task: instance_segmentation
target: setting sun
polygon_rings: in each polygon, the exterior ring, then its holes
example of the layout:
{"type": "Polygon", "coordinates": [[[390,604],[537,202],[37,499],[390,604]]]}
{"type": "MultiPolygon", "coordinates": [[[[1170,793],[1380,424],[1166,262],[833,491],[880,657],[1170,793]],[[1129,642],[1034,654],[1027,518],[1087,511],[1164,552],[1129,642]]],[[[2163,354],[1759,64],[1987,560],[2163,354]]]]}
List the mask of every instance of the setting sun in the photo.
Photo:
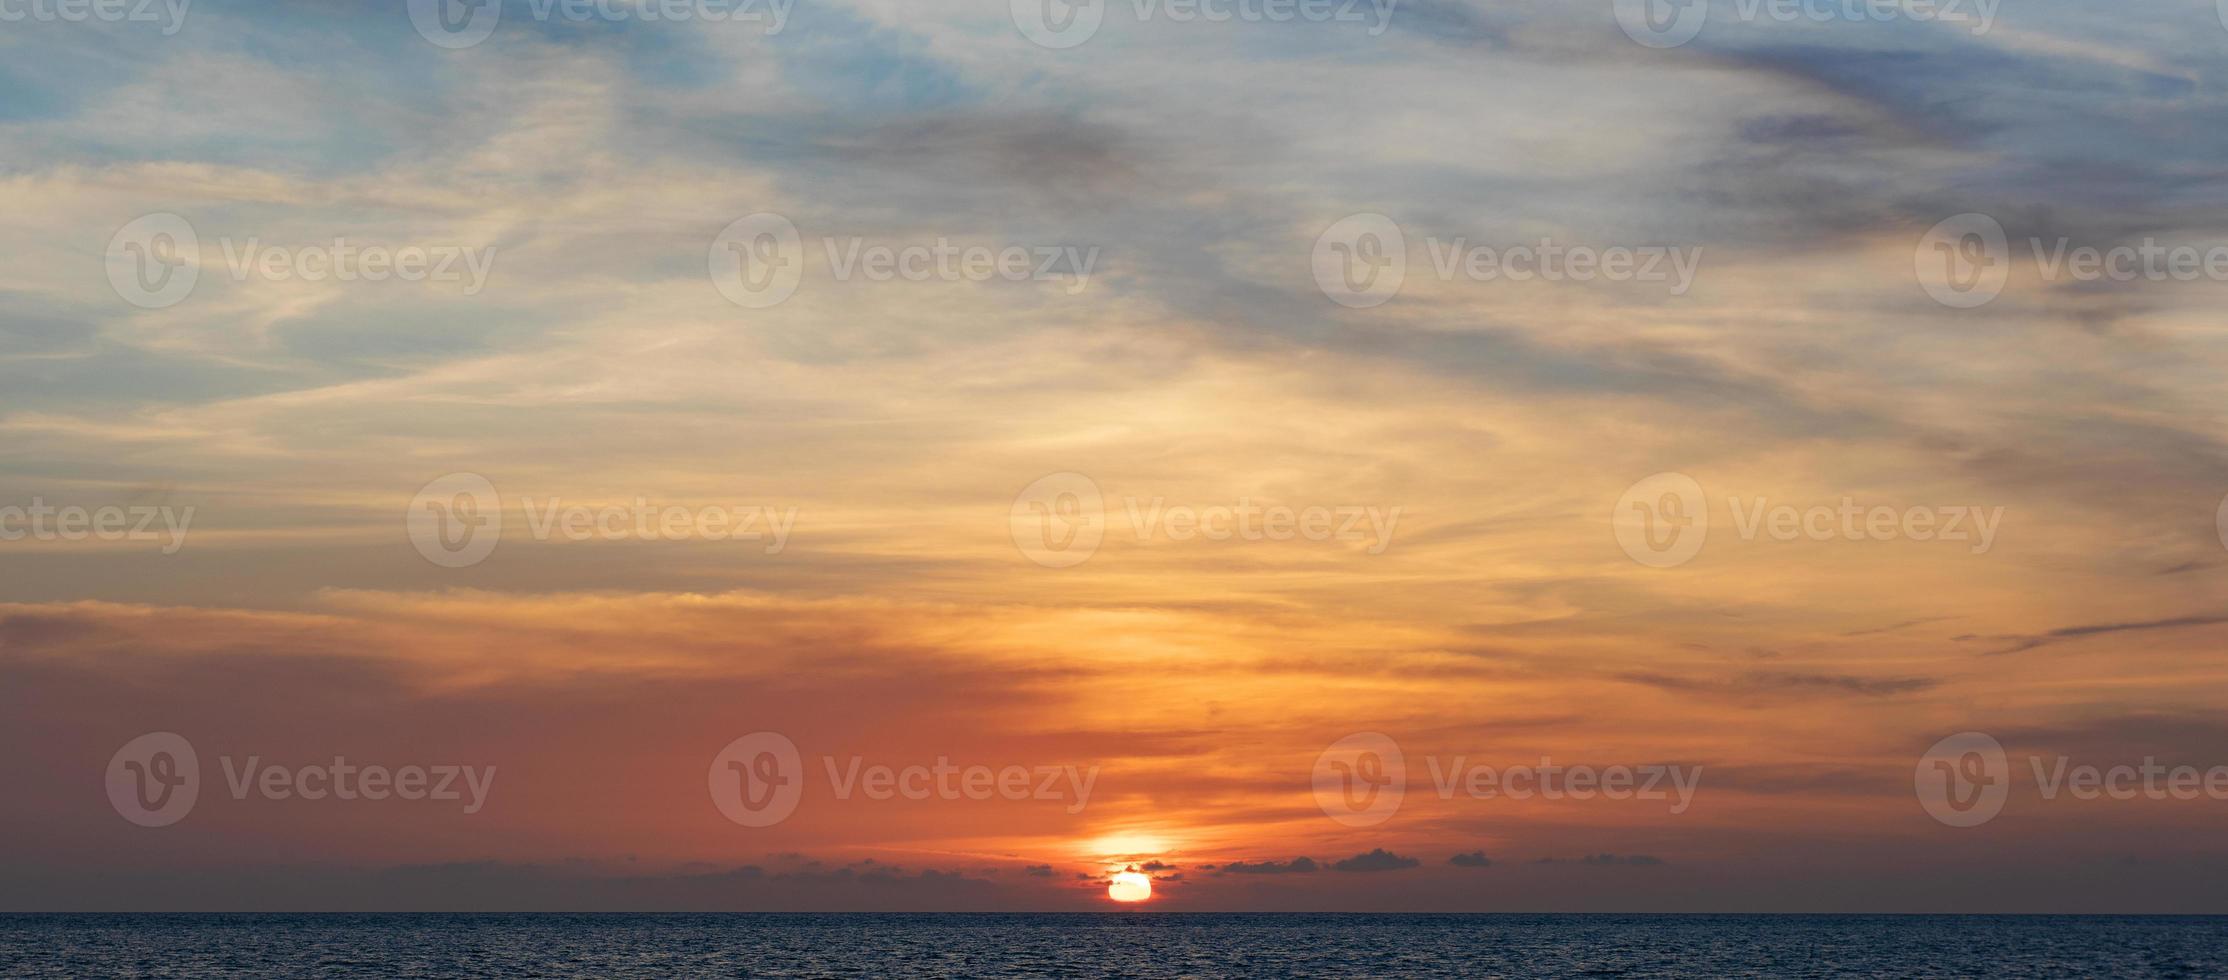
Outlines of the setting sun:
{"type": "Polygon", "coordinates": [[[1125,871],[1114,874],[1111,879],[1108,890],[1109,899],[1119,902],[1139,902],[1149,899],[1152,894],[1151,880],[1148,875],[1133,871],[1125,871]]]}

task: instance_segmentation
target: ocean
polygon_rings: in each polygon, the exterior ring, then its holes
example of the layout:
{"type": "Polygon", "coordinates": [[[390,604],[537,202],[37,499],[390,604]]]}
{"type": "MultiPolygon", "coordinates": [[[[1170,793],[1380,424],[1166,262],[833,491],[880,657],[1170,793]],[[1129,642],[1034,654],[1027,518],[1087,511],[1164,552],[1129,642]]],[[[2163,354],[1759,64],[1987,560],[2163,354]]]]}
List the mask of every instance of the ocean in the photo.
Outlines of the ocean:
{"type": "Polygon", "coordinates": [[[1716,915],[1428,915],[1176,914],[1136,912],[1095,914],[499,915],[0,915],[0,977],[674,977],[1370,977],[2195,977],[2228,975],[2228,917],[1716,915]]]}

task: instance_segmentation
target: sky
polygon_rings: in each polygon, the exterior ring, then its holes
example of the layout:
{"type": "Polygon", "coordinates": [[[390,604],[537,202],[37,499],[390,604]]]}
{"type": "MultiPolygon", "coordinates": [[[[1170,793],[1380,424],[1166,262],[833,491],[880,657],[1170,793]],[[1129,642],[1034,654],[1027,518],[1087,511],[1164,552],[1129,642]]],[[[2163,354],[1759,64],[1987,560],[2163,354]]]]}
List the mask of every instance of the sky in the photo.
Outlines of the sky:
{"type": "Polygon", "coordinates": [[[2209,3],[1467,2],[704,0],[137,3],[0,0],[0,910],[1058,910],[2224,912],[2228,557],[2228,332],[2228,8],[2209,3]],[[1147,901],[1114,903],[1115,874],[1150,878],[1147,901]]]}

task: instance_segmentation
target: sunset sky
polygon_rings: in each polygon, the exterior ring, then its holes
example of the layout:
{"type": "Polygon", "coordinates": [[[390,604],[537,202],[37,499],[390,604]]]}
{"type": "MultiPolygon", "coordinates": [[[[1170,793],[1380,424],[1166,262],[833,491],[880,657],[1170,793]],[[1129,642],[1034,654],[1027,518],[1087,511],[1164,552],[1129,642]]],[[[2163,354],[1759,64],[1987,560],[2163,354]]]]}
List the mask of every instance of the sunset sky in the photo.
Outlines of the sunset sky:
{"type": "Polygon", "coordinates": [[[2086,281],[2049,261],[2052,249],[2228,245],[2228,13],[2205,1],[1990,3],[1988,26],[1920,17],[1773,22],[1723,0],[1689,42],[1638,44],[1609,1],[1406,0],[1347,19],[1207,22],[1104,0],[1096,33],[1068,48],[1032,42],[1021,1],[798,0],[719,22],[557,16],[511,1],[483,42],[443,47],[399,3],[194,1],[179,24],[20,19],[0,36],[0,504],[152,515],[147,534],[20,534],[0,550],[0,910],[1108,910],[1111,874],[1146,873],[1159,910],[2228,911],[2228,799],[2042,799],[2034,764],[2228,766],[2228,554],[2216,512],[2228,490],[2228,284],[2215,275],[2086,281]],[[261,766],[495,767],[484,801],[285,799],[227,779],[252,757],[261,766]],[[2009,752],[2009,802],[1984,826],[1948,826],[1913,791],[1930,745],[1984,732],[2009,752]],[[1695,777],[1691,799],[1479,798],[1437,776],[1542,763],[1695,777]],[[137,826],[111,796],[122,747],[173,732],[199,757],[198,801],[170,826],[137,826]],[[1689,279],[1469,275],[1449,250],[1543,245],[1686,260],[1689,279]],[[2002,226],[2001,295],[1970,309],[1929,296],[1930,228],[1971,213],[2002,226]],[[731,744],[762,732],[795,746],[794,813],[757,827],[722,812],[719,786],[731,744]],[[176,215],[200,243],[190,296],[140,303],[121,268],[146,215],[176,215]],[[1336,811],[1335,743],[1366,734],[1406,760],[1397,810],[1365,820],[1336,811]],[[873,799],[835,776],[938,765],[1028,770],[1028,792],[873,799]],[[337,243],[464,255],[435,281],[308,279],[337,243]],[[1405,279],[1373,304],[1324,277],[1366,252],[1352,216],[1381,216],[1405,241],[1405,279]],[[1025,274],[872,275],[861,254],[1021,253],[1025,274]],[[470,562],[425,536],[482,486],[499,498],[500,537],[470,562]],[[1638,549],[1690,486],[1691,554],[1638,549]],[[792,277],[780,297],[752,291],[752,269],[792,277]],[[272,247],[297,273],[238,258],[272,247]]]}

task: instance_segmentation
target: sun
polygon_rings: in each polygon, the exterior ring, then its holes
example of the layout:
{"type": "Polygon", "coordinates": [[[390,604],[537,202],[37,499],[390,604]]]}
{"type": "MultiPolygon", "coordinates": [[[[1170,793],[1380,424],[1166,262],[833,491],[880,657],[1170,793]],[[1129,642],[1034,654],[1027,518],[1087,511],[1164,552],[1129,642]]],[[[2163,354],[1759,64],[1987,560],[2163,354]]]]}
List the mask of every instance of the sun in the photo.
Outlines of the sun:
{"type": "Polygon", "coordinates": [[[1148,900],[1152,894],[1151,878],[1145,874],[1133,871],[1123,871],[1112,875],[1108,889],[1109,898],[1117,902],[1130,903],[1148,900]]]}

